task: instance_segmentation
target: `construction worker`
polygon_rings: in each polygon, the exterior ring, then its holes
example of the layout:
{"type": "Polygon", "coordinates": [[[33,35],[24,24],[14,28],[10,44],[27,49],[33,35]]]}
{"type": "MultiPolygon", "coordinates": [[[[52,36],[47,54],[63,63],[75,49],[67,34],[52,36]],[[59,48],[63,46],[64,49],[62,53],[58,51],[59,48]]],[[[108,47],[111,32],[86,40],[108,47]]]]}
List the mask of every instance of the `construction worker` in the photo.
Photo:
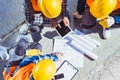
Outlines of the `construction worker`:
{"type": "MultiPolygon", "coordinates": [[[[39,43],[35,42],[29,42],[28,37],[21,35],[24,37],[17,37],[19,38],[15,45],[8,49],[6,48],[8,47],[0,46],[0,55],[2,59],[3,60],[7,60],[5,67],[5,69],[3,73],[4,77],[4,80],[32,80],[32,76],[30,78],[31,69],[32,71],[33,66],[37,63],[41,65],[41,61],[40,63],[38,62],[42,60],[43,59],[50,59],[54,61],[59,60],[61,59],[62,53],[56,52],[58,53],[54,53],[43,55],[41,51],[42,51],[42,47],[39,43]],[[21,79],[19,75],[23,76],[21,77],[21,79]],[[14,76],[12,75],[15,74],[14,76]]],[[[38,80],[51,80],[50,77],[54,75],[49,76],[51,75],[49,74],[48,76],[48,72],[49,73],[53,74],[54,71],[54,74],[56,70],[54,64],[49,60],[47,60],[48,63],[50,61],[51,64],[45,67],[44,66],[42,63],[44,69],[43,73],[42,73],[39,75],[43,76],[38,79],[36,78],[36,74],[38,74],[34,71],[36,71],[34,67],[34,69],[32,74],[33,74],[33,78],[37,79],[38,80]],[[44,71],[48,70],[49,66],[53,71],[47,71],[46,75],[45,73],[44,75],[44,71]],[[52,65],[52,69],[51,67],[52,65]]],[[[41,72],[41,67],[39,72],[38,70],[39,74],[41,72]]],[[[25,32],[20,29],[22,33],[25,32]]],[[[37,65],[36,66],[38,69],[37,65]]],[[[46,63],[46,61],[44,62],[46,63]]]]}
{"type": "Polygon", "coordinates": [[[61,19],[62,19],[66,26],[69,26],[69,20],[70,18],[68,13],[67,4],[67,0],[24,0],[24,6],[25,12],[24,10],[25,14],[26,20],[30,29],[33,33],[32,32],[32,37],[34,42],[38,42],[41,39],[40,34],[40,33],[44,26],[42,25],[48,23],[50,22],[52,27],[56,26],[58,21],[61,19]]]}
{"type": "Polygon", "coordinates": [[[0,45],[0,57],[3,61],[6,60],[13,61],[17,59],[22,59],[24,56],[27,50],[32,49],[37,49],[41,51],[42,51],[42,47],[40,43],[34,42],[32,41],[30,36],[28,35],[26,35],[26,31],[28,31],[24,29],[26,28],[26,29],[29,28],[25,25],[27,24],[23,24],[20,30],[19,29],[19,33],[16,40],[15,44],[11,46],[7,47],[0,45]],[[23,29],[24,26],[25,28],[23,29]]]}
{"type": "Polygon", "coordinates": [[[16,44],[10,47],[9,48],[4,46],[0,45],[0,56],[2,60],[8,60],[8,63],[10,60],[10,62],[14,61],[13,62],[18,60],[22,60],[26,53],[26,51],[30,50],[31,49],[39,49],[37,50],[42,51],[42,47],[40,43],[33,42],[29,42],[23,38],[21,38],[16,44]]]}
{"type": "Polygon", "coordinates": [[[49,54],[43,55],[36,55],[29,57],[24,58],[19,65],[13,66],[7,66],[6,64],[6,66],[3,73],[4,79],[5,80],[51,80],[56,72],[56,66],[54,62],[52,61],[56,61],[61,59],[62,55],[62,53],[58,52],[56,53],[49,54]]]}
{"type": "Polygon", "coordinates": [[[97,22],[103,27],[103,36],[105,39],[109,39],[110,37],[110,29],[109,29],[113,24],[117,24],[120,23],[120,22],[117,21],[119,21],[117,17],[117,20],[116,17],[120,15],[120,0],[87,0],[87,3],[89,7],[89,9],[87,9],[83,15],[83,17],[82,21],[81,26],[83,29],[84,30],[90,29],[91,28],[96,25],[96,21],[97,22]]]}

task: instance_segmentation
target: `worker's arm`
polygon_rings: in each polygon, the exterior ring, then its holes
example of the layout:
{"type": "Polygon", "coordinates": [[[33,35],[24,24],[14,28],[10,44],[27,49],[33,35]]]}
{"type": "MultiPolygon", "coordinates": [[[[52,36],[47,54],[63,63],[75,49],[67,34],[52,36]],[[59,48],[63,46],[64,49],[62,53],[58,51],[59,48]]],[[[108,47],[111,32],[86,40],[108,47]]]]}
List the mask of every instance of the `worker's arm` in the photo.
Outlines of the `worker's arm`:
{"type": "Polygon", "coordinates": [[[69,23],[70,17],[69,12],[67,8],[68,8],[68,1],[67,0],[63,0],[62,5],[62,11],[63,21],[65,25],[65,26],[69,26],[70,24],[69,23]]]}
{"type": "Polygon", "coordinates": [[[115,24],[120,24],[120,15],[115,16],[113,17],[115,21],[115,24]]]}
{"type": "Polygon", "coordinates": [[[34,11],[32,7],[31,2],[30,0],[24,0],[24,12],[26,20],[29,24],[33,24],[34,20],[34,11]]]}
{"type": "Polygon", "coordinates": [[[31,63],[35,63],[35,64],[44,59],[52,59],[50,60],[57,61],[59,58],[60,60],[60,58],[62,54],[58,53],[53,53],[55,54],[49,54],[36,56],[28,57],[24,59],[23,60],[19,65],[19,67],[22,67],[31,63]]]}

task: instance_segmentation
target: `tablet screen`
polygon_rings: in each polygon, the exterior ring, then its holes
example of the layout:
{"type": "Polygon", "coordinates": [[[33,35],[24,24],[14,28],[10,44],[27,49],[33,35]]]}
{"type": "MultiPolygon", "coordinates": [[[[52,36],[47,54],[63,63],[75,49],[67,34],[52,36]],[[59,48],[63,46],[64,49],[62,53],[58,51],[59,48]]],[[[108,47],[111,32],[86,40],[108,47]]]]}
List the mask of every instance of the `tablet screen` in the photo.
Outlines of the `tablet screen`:
{"type": "Polygon", "coordinates": [[[70,32],[71,30],[67,25],[66,27],[63,21],[62,21],[59,23],[61,27],[60,29],[58,26],[56,27],[55,28],[60,36],[64,37],[64,36],[70,32]]]}

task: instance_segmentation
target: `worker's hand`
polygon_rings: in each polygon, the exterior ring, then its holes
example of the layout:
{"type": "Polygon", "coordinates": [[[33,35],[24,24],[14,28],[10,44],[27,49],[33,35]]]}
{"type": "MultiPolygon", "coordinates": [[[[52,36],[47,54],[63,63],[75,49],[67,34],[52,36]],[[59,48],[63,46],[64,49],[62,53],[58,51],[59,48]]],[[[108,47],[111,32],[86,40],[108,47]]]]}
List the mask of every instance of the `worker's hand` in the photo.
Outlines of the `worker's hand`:
{"type": "Polygon", "coordinates": [[[56,28],[56,26],[58,23],[59,22],[55,19],[51,19],[50,22],[50,26],[54,28],[55,26],[56,28]]]}
{"type": "Polygon", "coordinates": [[[63,53],[61,52],[56,52],[55,54],[58,58],[58,60],[61,60],[63,55],[63,53]]]}
{"type": "Polygon", "coordinates": [[[102,28],[108,28],[112,26],[115,22],[114,18],[110,16],[107,17],[101,20],[98,20],[98,23],[102,26],[104,27],[102,28]]]}
{"type": "Polygon", "coordinates": [[[65,25],[65,26],[69,26],[69,20],[66,16],[65,18],[64,16],[63,21],[65,25]]]}

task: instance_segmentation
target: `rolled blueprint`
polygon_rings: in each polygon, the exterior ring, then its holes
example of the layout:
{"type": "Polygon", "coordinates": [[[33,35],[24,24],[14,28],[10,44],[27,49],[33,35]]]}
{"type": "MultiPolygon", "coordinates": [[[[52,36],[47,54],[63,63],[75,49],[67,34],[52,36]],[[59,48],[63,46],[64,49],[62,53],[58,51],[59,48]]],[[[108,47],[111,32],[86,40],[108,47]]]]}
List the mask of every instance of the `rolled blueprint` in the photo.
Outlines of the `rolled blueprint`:
{"type": "Polygon", "coordinates": [[[92,43],[96,44],[97,46],[97,47],[101,45],[101,43],[87,35],[86,35],[82,32],[76,29],[75,28],[75,33],[79,35],[84,35],[84,38],[88,40],[92,43]]]}
{"type": "Polygon", "coordinates": [[[69,44],[74,47],[80,51],[85,52],[83,53],[92,59],[92,60],[96,60],[98,57],[98,56],[89,51],[74,41],[71,41],[69,44]]]}
{"type": "Polygon", "coordinates": [[[89,51],[93,51],[93,48],[89,45],[77,38],[73,39],[75,38],[71,36],[69,38],[69,36],[65,39],[72,41],[73,40],[77,42],[77,43],[85,48],[89,51]]]}
{"type": "Polygon", "coordinates": [[[70,35],[71,36],[72,36],[78,40],[80,40],[86,44],[90,47],[92,47],[94,49],[98,46],[90,41],[88,40],[90,39],[87,39],[83,36],[85,35],[79,35],[75,33],[70,35]]]}

